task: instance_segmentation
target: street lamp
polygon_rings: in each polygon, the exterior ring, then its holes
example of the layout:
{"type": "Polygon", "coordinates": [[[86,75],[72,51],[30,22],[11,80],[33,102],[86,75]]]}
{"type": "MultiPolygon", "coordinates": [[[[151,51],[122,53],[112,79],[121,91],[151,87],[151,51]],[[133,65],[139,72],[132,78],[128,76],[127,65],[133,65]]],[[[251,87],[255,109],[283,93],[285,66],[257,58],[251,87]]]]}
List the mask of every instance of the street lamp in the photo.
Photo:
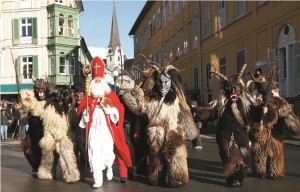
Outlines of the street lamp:
{"type": "Polygon", "coordinates": [[[119,73],[117,70],[113,71],[112,73],[114,80],[114,88],[115,94],[117,92],[117,88],[116,83],[119,73]]]}

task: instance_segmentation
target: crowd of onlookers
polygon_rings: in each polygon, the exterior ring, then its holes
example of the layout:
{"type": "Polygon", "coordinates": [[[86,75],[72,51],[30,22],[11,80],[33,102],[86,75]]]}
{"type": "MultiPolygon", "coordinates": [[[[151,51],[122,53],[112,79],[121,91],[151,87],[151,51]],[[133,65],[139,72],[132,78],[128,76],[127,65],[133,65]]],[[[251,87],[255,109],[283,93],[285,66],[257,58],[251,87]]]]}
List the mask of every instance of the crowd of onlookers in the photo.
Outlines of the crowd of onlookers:
{"type": "Polygon", "coordinates": [[[4,140],[10,138],[17,139],[21,139],[25,137],[26,136],[26,132],[28,129],[28,113],[23,111],[21,108],[22,108],[21,104],[17,102],[11,102],[7,100],[5,99],[7,98],[2,98],[0,107],[1,111],[1,140],[4,140]]]}

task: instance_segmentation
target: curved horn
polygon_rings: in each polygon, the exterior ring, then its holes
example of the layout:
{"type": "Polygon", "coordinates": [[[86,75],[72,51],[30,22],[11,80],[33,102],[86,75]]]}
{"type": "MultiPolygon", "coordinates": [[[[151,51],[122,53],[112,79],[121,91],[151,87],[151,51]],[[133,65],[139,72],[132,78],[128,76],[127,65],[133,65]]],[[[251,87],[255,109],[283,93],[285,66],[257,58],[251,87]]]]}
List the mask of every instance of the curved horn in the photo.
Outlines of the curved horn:
{"type": "Polygon", "coordinates": [[[227,77],[219,72],[215,71],[210,71],[210,73],[213,73],[221,77],[221,78],[226,81],[229,79],[227,77]]]}
{"type": "Polygon", "coordinates": [[[237,80],[239,81],[241,78],[247,65],[248,64],[244,64],[244,65],[238,75],[237,80]]]}
{"type": "Polygon", "coordinates": [[[37,80],[32,73],[32,79],[35,83],[37,80]]]}
{"type": "Polygon", "coordinates": [[[172,65],[168,65],[168,67],[167,65],[163,71],[165,75],[166,74],[167,74],[170,69],[174,69],[178,72],[180,71],[172,65]]]}
{"type": "Polygon", "coordinates": [[[145,59],[147,64],[151,63],[152,65],[156,66],[155,68],[157,71],[157,67],[158,68],[160,72],[161,67],[161,64],[155,62],[148,59],[142,54],[139,55],[141,56],[145,59]]]}
{"type": "Polygon", "coordinates": [[[161,72],[160,67],[159,67],[156,65],[152,65],[152,67],[151,68],[159,72],[160,74],[161,72]]]}
{"type": "Polygon", "coordinates": [[[142,56],[146,61],[148,64],[148,59],[142,54],[139,55],[142,56]]]}
{"type": "Polygon", "coordinates": [[[144,70],[144,71],[138,68],[134,68],[136,67],[132,68],[133,69],[134,69],[141,73],[141,74],[144,78],[148,78],[152,76],[153,72],[157,69],[151,68],[150,68],[146,70],[144,70]]]}

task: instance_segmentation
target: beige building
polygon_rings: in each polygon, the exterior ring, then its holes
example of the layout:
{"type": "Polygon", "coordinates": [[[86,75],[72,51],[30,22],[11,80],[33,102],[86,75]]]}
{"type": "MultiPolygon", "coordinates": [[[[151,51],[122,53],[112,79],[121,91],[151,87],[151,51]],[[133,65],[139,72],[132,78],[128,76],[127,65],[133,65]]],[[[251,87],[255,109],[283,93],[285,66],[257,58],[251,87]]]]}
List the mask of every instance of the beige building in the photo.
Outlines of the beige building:
{"type": "MultiPolygon", "coordinates": [[[[181,70],[182,78],[185,84],[185,90],[189,100],[194,99],[205,104],[218,96],[220,87],[219,78],[209,74],[209,70],[216,70],[226,75],[237,73],[245,63],[248,64],[246,71],[253,73],[255,69],[261,68],[265,75],[270,67],[278,64],[278,80],[281,96],[290,97],[300,94],[300,16],[300,2],[294,1],[289,2],[283,1],[153,1],[147,1],[129,33],[134,39],[135,66],[144,67],[142,58],[137,55],[142,54],[154,61],[165,64],[164,59],[171,61],[181,52],[178,59],[172,64],[181,70]]],[[[250,78],[246,74],[245,79],[250,78]]]]}

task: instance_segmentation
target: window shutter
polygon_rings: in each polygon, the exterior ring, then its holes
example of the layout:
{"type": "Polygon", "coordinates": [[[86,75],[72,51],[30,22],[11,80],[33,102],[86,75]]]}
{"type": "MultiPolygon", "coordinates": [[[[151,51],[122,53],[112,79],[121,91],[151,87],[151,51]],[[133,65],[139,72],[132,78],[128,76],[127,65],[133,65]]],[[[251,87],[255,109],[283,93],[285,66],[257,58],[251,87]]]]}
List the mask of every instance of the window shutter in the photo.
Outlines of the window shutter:
{"type": "Polygon", "coordinates": [[[22,57],[19,56],[16,63],[17,65],[18,70],[17,68],[18,72],[18,78],[19,82],[22,82],[22,71],[23,69],[21,65],[21,61],[22,57]]]}
{"type": "Polygon", "coordinates": [[[19,19],[13,19],[13,44],[16,45],[20,43],[19,27],[19,19]]]}
{"type": "Polygon", "coordinates": [[[295,85],[294,83],[295,87],[295,93],[296,95],[300,94],[300,76],[296,74],[299,74],[300,72],[300,41],[299,41],[295,43],[294,44],[294,69],[295,85]]]}
{"type": "Polygon", "coordinates": [[[35,55],[33,57],[33,74],[35,78],[38,78],[39,77],[38,74],[39,76],[38,71],[38,57],[39,56],[35,55]]]}
{"type": "Polygon", "coordinates": [[[37,45],[38,44],[37,31],[37,18],[32,18],[32,43],[37,45]]]}

